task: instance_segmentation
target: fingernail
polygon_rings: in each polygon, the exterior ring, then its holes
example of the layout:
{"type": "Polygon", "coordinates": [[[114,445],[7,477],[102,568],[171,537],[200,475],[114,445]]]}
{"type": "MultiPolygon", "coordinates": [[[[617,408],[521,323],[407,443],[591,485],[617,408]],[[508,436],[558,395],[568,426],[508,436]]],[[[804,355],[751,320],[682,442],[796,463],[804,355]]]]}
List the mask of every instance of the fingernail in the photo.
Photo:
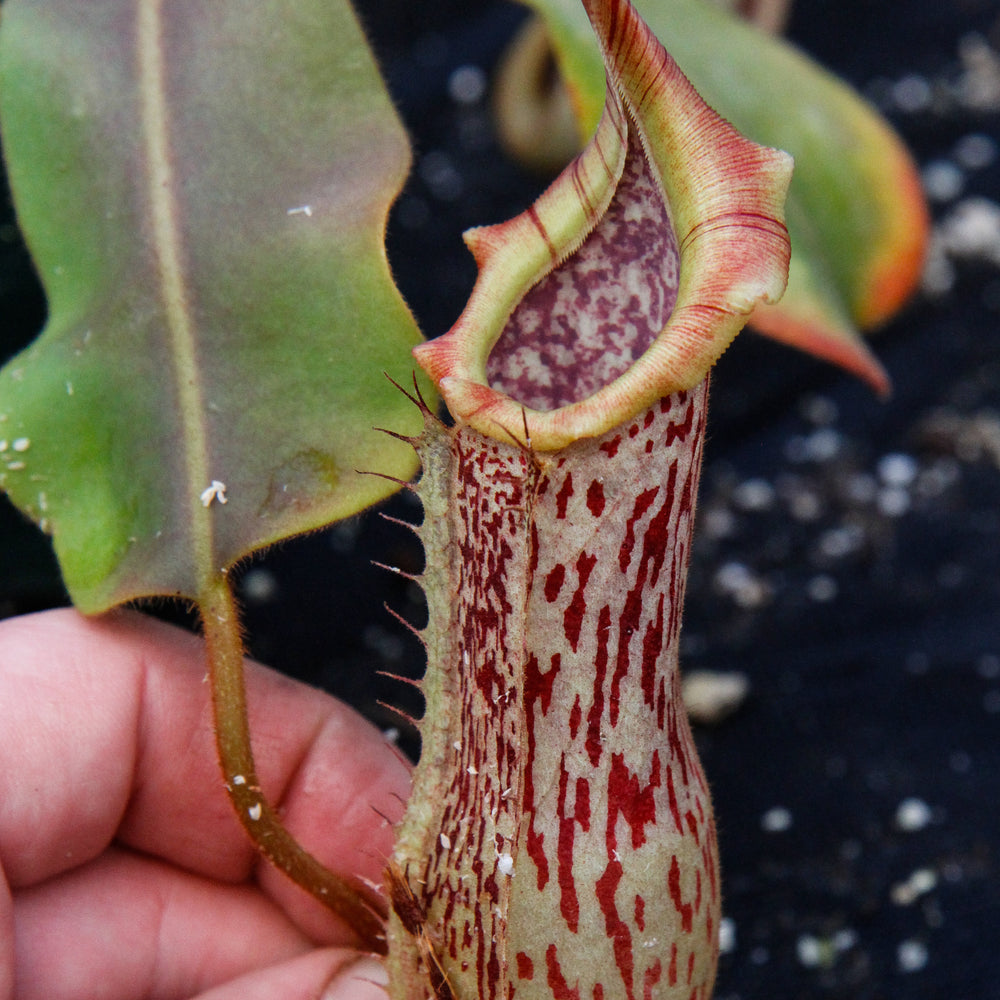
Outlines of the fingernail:
{"type": "Polygon", "coordinates": [[[382,1000],[386,997],[385,990],[389,980],[388,973],[382,962],[375,959],[366,957],[358,960],[339,973],[322,994],[322,1000],[382,1000]]]}

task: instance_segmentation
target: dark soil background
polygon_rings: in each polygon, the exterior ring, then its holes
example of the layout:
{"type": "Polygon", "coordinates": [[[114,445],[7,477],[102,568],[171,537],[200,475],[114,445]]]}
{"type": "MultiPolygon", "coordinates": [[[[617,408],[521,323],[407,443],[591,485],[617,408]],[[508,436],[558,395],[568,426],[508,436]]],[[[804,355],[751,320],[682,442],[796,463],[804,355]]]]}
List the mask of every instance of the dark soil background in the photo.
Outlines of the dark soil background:
{"type": "MultiPolygon", "coordinates": [[[[912,146],[932,198],[936,238],[923,292],[874,343],[896,387],[886,404],[844,374],[746,333],[718,364],[683,645],[686,668],[744,672],[750,693],[734,716],[697,734],[715,795],[723,861],[726,923],[717,996],[722,1000],[1000,998],[1000,336],[1000,7],[995,0],[797,0],[788,34],[877,103],[912,146]]],[[[459,236],[464,227],[509,218],[538,193],[540,182],[503,158],[488,113],[492,69],[524,12],[505,2],[367,0],[359,5],[417,150],[416,170],[394,214],[389,251],[400,285],[429,336],[447,329],[461,310],[475,274],[459,236]]],[[[420,625],[423,605],[418,589],[371,567],[369,559],[418,570],[422,555],[409,533],[370,514],[275,551],[253,565],[241,582],[253,653],[264,661],[346,697],[413,750],[414,738],[381,701],[420,714],[411,692],[375,672],[420,674],[422,650],[382,604],[420,625]]],[[[0,617],[64,602],[46,545],[7,507],[0,509],[0,617]]],[[[42,323],[45,310],[4,201],[0,232],[0,356],[27,342],[42,323]]],[[[420,510],[404,496],[386,506],[389,513],[416,521],[420,510]]]]}

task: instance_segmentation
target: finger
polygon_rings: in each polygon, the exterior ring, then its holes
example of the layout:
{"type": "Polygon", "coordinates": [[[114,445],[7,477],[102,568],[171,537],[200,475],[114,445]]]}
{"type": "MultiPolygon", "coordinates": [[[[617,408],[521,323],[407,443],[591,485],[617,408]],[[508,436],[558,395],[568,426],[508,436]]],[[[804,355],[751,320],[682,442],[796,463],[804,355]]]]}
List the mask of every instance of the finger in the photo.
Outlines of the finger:
{"type": "Polygon", "coordinates": [[[112,848],[95,861],[14,894],[15,995],[19,1000],[58,1000],[84,996],[114,1000],[145,997],[186,997],[259,969],[294,958],[314,949],[312,944],[262,892],[248,885],[224,885],[179,870],[156,860],[112,848]]]}
{"type": "Polygon", "coordinates": [[[388,978],[381,963],[370,957],[359,958],[356,952],[342,949],[322,949],[236,979],[199,995],[195,1000],[274,1000],[279,997],[283,1000],[347,1000],[389,1000],[384,988],[388,978]]]}
{"type": "MultiPolygon", "coordinates": [[[[0,703],[20,706],[14,731],[0,736],[0,857],[12,885],[28,885],[97,855],[116,833],[125,843],[209,877],[238,882],[250,873],[257,858],[232,812],[217,768],[202,643],[195,637],[137,614],[118,612],[89,621],[69,610],[0,623],[0,703]]],[[[292,832],[327,865],[377,881],[391,846],[392,830],[383,817],[397,818],[408,790],[408,769],[375,729],[336,700],[252,664],[248,670],[248,695],[259,773],[266,796],[285,809],[292,832]]],[[[327,940],[337,941],[335,924],[282,881],[266,876],[265,881],[313,932],[327,940]]]]}

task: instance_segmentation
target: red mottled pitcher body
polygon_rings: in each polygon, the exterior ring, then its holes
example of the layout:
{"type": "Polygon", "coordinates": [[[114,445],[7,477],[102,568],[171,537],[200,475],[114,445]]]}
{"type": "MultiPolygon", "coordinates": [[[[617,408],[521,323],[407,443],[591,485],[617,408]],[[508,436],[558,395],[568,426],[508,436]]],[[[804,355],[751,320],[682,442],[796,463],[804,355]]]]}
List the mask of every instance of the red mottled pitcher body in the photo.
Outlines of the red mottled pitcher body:
{"type": "Polygon", "coordinates": [[[709,795],[682,705],[678,672],[678,641],[704,430],[707,381],[692,390],[672,395],[614,431],[546,455],[468,429],[446,429],[431,422],[422,445],[425,518],[428,665],[423,750],[395,858],[390,953],[394,996],[579,1000],[705,1000],[715,975],[720,899],[715,835],[709,795]]]}

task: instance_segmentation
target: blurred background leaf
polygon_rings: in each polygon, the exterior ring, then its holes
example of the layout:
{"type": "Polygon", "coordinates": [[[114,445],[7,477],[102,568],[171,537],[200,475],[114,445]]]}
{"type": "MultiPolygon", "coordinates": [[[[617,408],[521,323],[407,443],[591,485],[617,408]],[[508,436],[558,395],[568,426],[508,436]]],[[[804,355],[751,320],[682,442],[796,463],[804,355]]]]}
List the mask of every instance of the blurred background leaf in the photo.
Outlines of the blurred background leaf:
{"type": "MultiPolygon", "coordinates": [[[[858,332],[878,326],[902,306],[919,281],[928,231],[928,215],[917,173],[903,144],[873,109],[843,83],[788,44],[702,0],[641,0],[635,5],[709,104],[755,141],[792,152],[797,162],[787,212],[794,253],[788,289],[779,305],[759,309],[751,323],[759,331],[850,369],[884,394],[889,378],[858,332]]],[[[499,102],[509,145],[533,163],[551,165],[569,153],[573,138],[567,134],[566,109],[577,119],[579,138],[591,133],[600,115],[604,91],[603,67],[578,0],[523,0],[539,14],[543,25],[530,21],[512,50],[512,63],[501,77],[499,102]],[[569,99],[563,98],[552,76],[552,50],[569,99]],[[539,108],[539,121],[531,122],[531,104],[539,108]]]]}

